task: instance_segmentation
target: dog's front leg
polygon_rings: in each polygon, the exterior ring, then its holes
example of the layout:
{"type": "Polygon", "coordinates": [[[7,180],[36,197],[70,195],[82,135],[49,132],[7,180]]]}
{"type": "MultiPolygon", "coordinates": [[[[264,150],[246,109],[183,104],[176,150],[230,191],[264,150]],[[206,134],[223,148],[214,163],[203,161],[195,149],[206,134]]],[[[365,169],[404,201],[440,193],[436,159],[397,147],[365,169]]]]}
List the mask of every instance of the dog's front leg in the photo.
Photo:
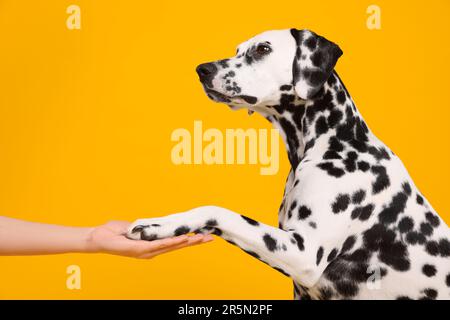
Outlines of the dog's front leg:
{"type": "Polygon", "coordinates": [[[281,229],[266,225],[226,209],[214,206],[206,206],[193,209],[186,212],[175,214],[160,218],[142,219],[136,221],[130,226],[127,236],[132,239],[154,240],[192,232],[213,233],[236,245],[250,254],[308,287],[314,285],[320,276],[323,270],[316,265],[316,253],[320,245],[312,239],[304,239],[299,233],[294,230],[285,231],[281,229]]]}

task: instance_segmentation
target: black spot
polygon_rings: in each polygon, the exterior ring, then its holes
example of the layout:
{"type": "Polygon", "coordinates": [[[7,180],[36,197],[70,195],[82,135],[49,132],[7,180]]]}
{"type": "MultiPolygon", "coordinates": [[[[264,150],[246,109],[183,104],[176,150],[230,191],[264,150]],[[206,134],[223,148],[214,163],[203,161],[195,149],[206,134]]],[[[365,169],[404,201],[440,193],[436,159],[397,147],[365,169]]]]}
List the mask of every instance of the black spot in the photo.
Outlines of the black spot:
{"type": "Polygon", "coordinates": [[[390,186],[390,180],[388,174],[387,176],[386,168],[382,166],[372,166],[371,170],[372,172],[376,177],[375,181],[372,183],[373,193],[374,194],[376,194],[382,191],[390,186]]]}
{"type": "Polygon", "coordinates": [[[426,212],[425,216],[428,222],[434,227],[438,227],[440,223],[440,221],[438,217],[431,212],[426,212]]]}
{"type": "Polygon", "coordinates": [[[434,289],[428,288],[424,290],[423,289],[424,295],[425,293],[426,298],[434,300],[435,299],[436,299],[438,292],[434,289]]]}
{"type": "Polygon", "coordinates": [[[344,149],[344,148],[343,144],[334,136],[329,139],[329,149],[332,151],[338,152],[342,152],[344,149]]]}
{"type": "Polygon", "coordinates": [[[327,258],[327,262],[329,262],[335,259],[337,255],[338,251],[335,247],[329,254],[327,258]]]}
{"type": "Polygon", "coordinates": [[[429,241],[428,243],[427,241],[426,248],[425,246],[427,252],[431,255],[433,256],[437,256],[439,252],[439,246],[438,242],[434,241],[429,241]]]}
{"type": "Polygon", "coordinates": [[[293,233],[293,236],[296,242],[297,246],[300,251],[303,251],[304,249],[304,240],[302,236],[297,233],[293,233]]]}
{"type": "Polygon", "coordinates": [[[352,195],[352,203],[355,204],[359,204],[365,199],[366,193],[364,190],[361,189],[357,191],[352,195]]]}
{"type": "Polygon", "coordinates": [[[344,253],[352,249],[356,241],[356,237],[354,236],[349,236],[344,242],[341,251],[341,253],[344,253]]]}
{"type": "Polygon", "coordinates": [[[407,247],[401,242],[394,242],[388,245],[382,243],[380,247],[379,259],[386,264],[390,266],[399,271],[406,271],[410,269],[410,262],[408,258],[408,254],[407,247]]]}
{"type": "Polygon", "coordinates": [[[256,226],[260,225],[258,224],[260,223],[250,218],[243,215],[240,216],[245,220],[245,221],[251,225],[256,226]]]}
{"type": "Polygon", "coordinates": [[[352,151],[351,151],[347,153],[347,157],[343,162],[347,171],[352,172],[354,172],[356,169],[356,161],[358,157],[358,155],[356,152],[352,151]]]}
{"type": "Polygon", "coordinates": [[[353,252],[353,253],[348,256],[347,255],[347,260],[355,262],[366,262],[369,258],[369,253],[367,250],[363,249],[358,249],[353,252]]]}
{"type": "Polygon", "coordinates": [[[411,188],[410,184],[408,182],[404,182],[402,185],[403,191],[409,196],[410,196],[412,191],[411,188]]]}
{"type": "Polygon", "coordinates": [[[379,250],[381,243],[392,243],[395,239],[395,233],[379,223],[374,225],[369,229],[363,233],[363,238],[365,246],[369,249],[374,251],[379,250]]]}
{"type": "Polygon", "coordinates": [[[421,222],[420,229],[421,233],[425,235],[425,236],[429,236],[433,233],[433,229],[431,225],[428,223],[424,223],[426,222],[422,223],[421,222]]]}
{"type": "Polygon", "coordinates": [[[288,157],[290,162],[293,169],[297,168],[298,164],[300,160],[298,156],[297,151],[298,150],[300,145],[299,142],[297,135],[297,131],[294,125],[289,121],[283,118],[279,119],[279,123],[287,138],[287,142],[289,150],[288,151],[288,157]]]}
{"type": "Polygon", "coordinates": [[[398,225],[399,230],[401,233],[405,233],[410,231],[413,229],[414,225],[413,219],[410,217],[403,217],[400,221],[398,225]]]}
{"type": "Polygon", "coordinates": [[[418,244],[424,244],[426,240],[425,236],[422,234],[415,231],[411,231],[407,233],[406,237],[406,241],[411,244],[413,245],[418,244]]]}
{"type": "Polygon", "coordinates": [[[360,161],[356,164],[358,165],[358,169],[364,172],[368,171],[370,168],[370,164],[368,162],[364,161],[360,161]]]}
{"type": "Polygon", "coordinates": [[[182,226],[178,227],[174,232],[174,235],[177,236],[189,233],[190,232],[190,228],[186,226],[182,226]]]}
{"type": "Polygon", "coordinates": [[[395,299],[398,300],[412,300],[410,297],[406,296],[399,296],[395,299]]]}
{"type": "Polygon", "coordinates": [[[218,225],[217,220],[213,219],[210,219],[206,221],[205,225],[209,227],[214,227],[218,225]]]}
{"type": "Polygon", "coordinates": [[[333,166],[335,165],[331,162],[323,162],[319,164],[318,163],[317,167],[327,172],[329,175],[334,177],[339,178],[345,174],[345,172],[343,169],[333,166]]]}
{"type": "Polygon", "coordinates": [[[228,61],[230,60],[228,59],[222,59],[224,60],[220,60],[216,62],[223,68],[228,68],[229,66],[228,61]]]}
{"type": "Polygon", "coordinates": [[[416,201],[419,205],[423,205],[424,201],[423,197],[421,195],[417,194],[416,199],[416,201]]]}
{"type": "Polygon", "coordinates": [[[328,150],[328,152],[327,150],[323,156],[323,159],[326,160],[338,159],[342,159],[342,158],[336,151],[328,150]]]}
{"type": "Polygon", "coordinates": [[[425,264],[422,268],[422,272],[428,277],[434,277],[437,271],[435,266],[429,264],[425,264]]]}
{"type": "Polygon", "coordinates": [[[346,100],[346,96],[344,91],[340,90],[337,94],[336,97],[339,104],[344,104],[346,100]]]}
{"type": "Polygon", "coordinates": [[[349,143],[355,150],[361,153],[362,153],[366,152],[367,148],[367,144],[365,142],[360,140],[352,139],[349,143]]]}
{"type": "Polygon", "coordinates": [[[314,66],[319,67],[322,65],[324,59],[323,55],[321,51],[315,51],[311,56],[311,60],[314,66]]]}
{"type": "Polygon", "coordinates": [[[383,147],[378,148],[373,146],[372,146],[368,148],[368,152],[378,161],[382,160],[383,159],[389,160],[390,158],[389,154],[385,148],[383,147]]]}
{"type": "Polygon", "coordinates": [[[268,250],[272,252],[276,250],[277,248],[277,243],[276,239],[275,239],[271,236],[269,234],[265,234],[263,237],[263,240],[268,250]]]}
{"type": "Polygon", "coordinates": [[[309,222],[309,226],[310,226],[314,229],[318,228],[317,227],[316,223],[314,222],[309,222]]]}
{"type": "Polygon", "coordinates": [[[302,204],[299,208],[298,213],[298,218],[299,220],[303,220],[307,218],[311,215],[311,210],[307,207],[303,205],[302,204]]]}
{"type": "Polygon", "coordinates": [[[446,239],[443,238],[439,240],[439,251],[441,256],[444,257],[449,257],[450,255],[450,242],[446,239]]]}
{"type": "Polygon", "coordinates": [[[358,292],[358,288],[357,285],[349,281],[337,281],[339,282],[335,283],[335,287],[339,294],[340,294],[344,297],[347,298],[355,296],[358,292]]]}
{"type": "Polygon", "coordinates": [[[245,60],[246,64],[251,65],[254,61],[254,59],[248,54],[245,55],[245,60]]]}
{"type": "Polygon", "coordinates": [[[253,96],[243,95],[238,95],[240,96],[235,96],[242,99],[246,102],[250,104],[256,104],[257,100],[257,98],[253,96]]]}
{"type": "Polygon", "coordinates": [[[328,130],[328,126],[326,118],[324,116],[320,116],[317,120],[315,125],[316,135],[319,136],[327,132],[328,130]]]}
{"type": "Polygon", "coordinates": [[[353,127],[353,123],[349,122],[347,118],[347,122],[346,122],[342,124],[337,127],[336,135],[338,138],[339,139],[345,141],[349,141],[353,139],[354,137],[353,127]]]}
{"type": "Polygon", "coordinates": [[[360,207],[356,207],[352,210],[351,215],[351,219],[355,220],[355,219],[359,218],[360,214],[361,216],[362,211],[362,207],[358,206],[360,207]]]}
{"type": "Polygon", "coordinates": [[[304,41],[304,44],[307,48],[308,46],[308,49],[312,51],[313,50],[316,48],[317,42],[316,38],[313,36],[310,37],[304,41]]]}
{"type": "Polygon", "coordinates": [[[319,247],[318,252],[317,250],[316,261],[316,265],[319,265],[321,260],[323,256],[324,251],[323,247],[319,247]]]}
{"type": "Polygon", "coordinates": [[[315,140],[313,139],[310,140],[305,143],[305,148],[304,152],[306,153],[306,151],[310,149],[314,146],[315,142],[315,140]]]}
{"type": "Polygon", "coordinates": [[[362,208],[361,212],[359,216],[359,219],[362,221],[368,220],[372,213],[374,209],[374,205],[373,204],[369,204],[363,207],[362,208]]]}
{"type": "Polygon", "coordinates": [[[150,234],[146,235],[145,232],[142,232],[141,235],[141,240],[152,241],[158,239],[158,238],[157,234],[150,234]]]}
{"type": "Polygon", "coordinates": [[[332,75],[328,78],[327,82],[330,86],[334,86],[332,85],[336,84],[337,80],[335,76],[333,75],[335,74],[330,74],[332,75]]]}
{"type": "Polygon", "coordinates": [[[363,121],[359,118],[357,118],[356,125],[356,138],[355,140],[359,142],[364,144],[364,151],[362,152],[366,152],[367,150],[367,145],[364,143],[368,141],[367,133],[366,128],[367,130],[367,127],[363,121]]]}
{"type": "Polygon", "coordinates": [[[296,208],[297,204],[296,200],[294,200],[291,204],[288,211],[288,218],[290,219],[292,216],[293,210],[296,208]]]}
{"type": "Polygon", "coordinates": [[[410,267],[410,262],[408,258],[408,253],[406,245],[403,242],[395,240],[396,236],[395,232],[389,229],[384,225],[379,223],[373,226],[363,234],[364,243],[367,249],[374,251],[379,251],[378,257],[381,261],[399,271],[407,271],[410,267]]]}
{"type": "Polygon", "coordinates": [[[288,91],[292,89],[292,86],[290,85],[283,85],[279,88],[281,92],[282,91],[288,91]]]}
{"type": "MultiPolygon", "coordinates": [[[[340,110],[336,109],[331,111],[328,117],[328,124],[330,128],[333,128],[342,120],[343,114],[340,110]]],[[[337,141],[338,141],[334,136],[333,138],[337,141]]]]}
{"type": "Polygon", "coordinates": [[[406,206],[407,199],[408,199],[406,194],[402,192],[398,192],[400,193],[395,194],[392,199],[390,204],[382,210],[379,214],[379,218],[380,222],[387,224],[394,223],[397,219],[398,215],[404,211],[406,206]]]}
{"type": "Polygon", "coordinates": [[[450,286],[450,272],[448,275],[447,273],[446,280],[446,284],[449,288],[450,286]]]}
{"type": "Polygon", "coordinates": [[[322,300],[330,300],[333,296],[333,292],[331,288],[327,287],[323,287],[319,289],[319,293],[321,301],[322,300]]]}
{"type": "Polygon", "coordinates": [[[339,194],[336,199],[334,203],[332,205],[332,212],[336,214],[347,209],[350,202],[350,198],[348,194],[339,194]]]}

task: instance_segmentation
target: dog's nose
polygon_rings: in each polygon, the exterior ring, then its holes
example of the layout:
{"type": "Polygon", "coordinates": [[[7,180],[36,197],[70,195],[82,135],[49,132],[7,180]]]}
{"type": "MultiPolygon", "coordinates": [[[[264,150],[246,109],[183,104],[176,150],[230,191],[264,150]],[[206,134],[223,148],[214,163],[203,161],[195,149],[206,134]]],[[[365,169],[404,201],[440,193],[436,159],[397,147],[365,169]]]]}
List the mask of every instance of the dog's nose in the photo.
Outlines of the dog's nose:
{"type": "Polygon", "coordinates": [[[205,64],[200,64],[196,69],[197,74],[198,72],[199,77],[202,82],[207,82],[211,81],[214,76],[217,72],[217,68],[215,64],[213,63],[203,63],[205,64]]]}

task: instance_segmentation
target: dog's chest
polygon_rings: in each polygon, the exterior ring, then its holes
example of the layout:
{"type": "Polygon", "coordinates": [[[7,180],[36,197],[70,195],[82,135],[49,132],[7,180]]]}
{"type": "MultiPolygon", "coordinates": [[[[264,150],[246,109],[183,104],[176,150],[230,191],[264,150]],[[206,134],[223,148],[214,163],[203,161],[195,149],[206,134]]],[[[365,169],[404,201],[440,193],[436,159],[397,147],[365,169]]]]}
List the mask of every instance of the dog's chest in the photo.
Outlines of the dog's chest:
{"type": "MultiPolygon", "coordinates": [[[[372,190],[376,175],[370,172],[358,174],[357,181],[350,174],[338,179],[322,180],[323,173],[314,168],[314,162],[295,172],[290,172],[285,185],[285,190],[279,212],[279,223],[281,228],[287,231],[294,230],[303,236],[305,249],[315,257],[319,247],[323,247],[323,259],[328,261],[321,277],[313,287],[306,288],[297,283],[296,298],[330,299],[391,299],[409,297],[417,299],[426,298],[428,294],[439,298],[448,297],[449,292],[445,282],[450,275],[448,227],[418,191],[396,158],[392,157],[390,161],[383,161],[383,166],[389,179],[389,186],[374,196],[372,190]],[[355,209],[368,206],[372,208],[368,219],[363,219],[355,209]],[[349,194],[350,203],[334,205],[340,194],[349,194]],[[356,239],[349,250],[345,251],[343,242],[349,237],[356,239]],[[363,201],[358,202],[355,196],[358,190],[364,190],[365,196],[363,201]],[[433,276],[429,276],[423,269],[425,265],[436,270],[433,276]],[[327,258],[336,247],[339,251],[335,259],[327,258]],[[400,209],[397,204],[400,198],[404,198],[404,204],[400,209]],[[405,221],[411,221],[409,228],[405,228],[405,221]],[[399,287],[398,283],[409,284],[399,287]]],[[[370,165],[377,166],[379,162],[373,161],[370,165]]]]}

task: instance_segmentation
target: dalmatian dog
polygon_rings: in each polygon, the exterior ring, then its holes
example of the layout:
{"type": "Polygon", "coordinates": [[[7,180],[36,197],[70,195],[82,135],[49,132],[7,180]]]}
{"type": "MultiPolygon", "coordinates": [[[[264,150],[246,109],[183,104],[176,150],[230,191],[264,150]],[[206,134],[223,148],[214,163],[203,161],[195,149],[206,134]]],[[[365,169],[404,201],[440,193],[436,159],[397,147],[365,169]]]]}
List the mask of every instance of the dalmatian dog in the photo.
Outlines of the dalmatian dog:
{"type": "Polygon", "coordinates": [[[273,227],[227,209],[215,206],[206,206],[163,217],[137,220],[130,227],[127,236],[132,239],[152,240],[194,232],[216,234],[294,280],[294,299],[450,299],[450,245],[449,228],[419,191],[399,158],[375,136],[366,124],[334,68],[342,52],[336,44],[308,30],[287,29],[262,33],[238,46],[236,55],[232,58],[198,65],[197,72],[207,95],[211,100],[229,105],[233,109],[247,108],[250,113],[257,112],[279,129],[285,142],[291,167],[279,212],[279,227],[273,227]]]}

